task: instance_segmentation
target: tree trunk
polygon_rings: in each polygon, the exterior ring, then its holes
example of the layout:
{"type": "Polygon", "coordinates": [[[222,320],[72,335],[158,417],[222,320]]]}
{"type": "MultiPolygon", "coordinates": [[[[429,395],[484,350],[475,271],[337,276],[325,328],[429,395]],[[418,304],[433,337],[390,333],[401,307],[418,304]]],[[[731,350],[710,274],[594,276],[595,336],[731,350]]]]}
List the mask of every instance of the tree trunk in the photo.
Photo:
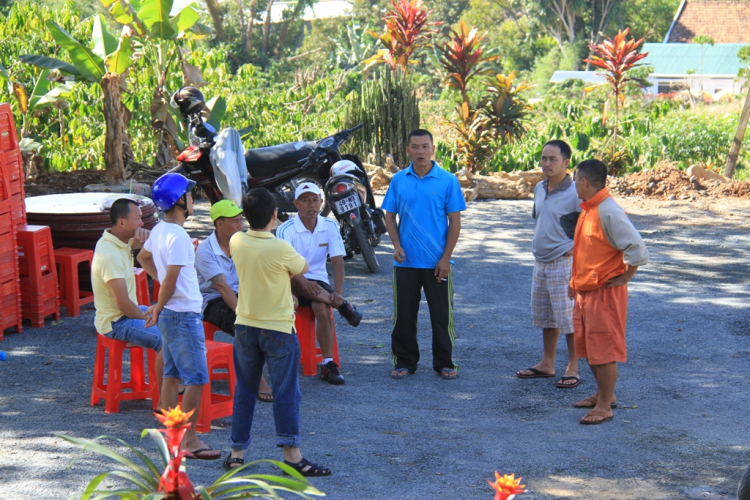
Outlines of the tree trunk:
{"type": "Polygon", "coordinates": [[[749,84],[748,92],[744,103],[735,137],[732,143],[726,165],[725,167],[724,176],[730,179],[733,177],[735,167],[744,137],[750,115],[750,86],[749,84]]]}
{"type": "Polygon", "coordinates": [[[262,52],[267,55],[268,49],[269,39],[271,24],[271,12],[274,0],[268,0],[266,11],[266,16],[264,22],[263,29],[262,48],[262,52]]]}
{"type": "Polygon", "coordinates": [[[205,3],[213,22],[216,33],[216,40],[220,41],[224,41],[223,22],[223,17],[218,4],[217,0],[205,0],[205,3]]]}
{"type": "Polygon", "coordinates": [[[102,79],[101,84],[103,95],[103,109],[106,125],[105,149],[104,154],[106,184],[114,184],[124,180],[125,173],[123,159],[123,126],[120,81],[119,75],[115,73],[107,73],[102,79]]]}
{"type": "Polygon", "coordinates": [[[247,27],[245,23],[244,8],[244,0],[235,0],[238,7],[238,14],[239,28],[242,35],[242,43],[243,47],[246,45],[247,27]]]}
{"type": "Polygon", "coordinates": [[[257,6],[257,0],[251,0],[250,5],[250,15],[247,26],[247,32],[245,44],[245,51],[249,54],[251,53],[253,44],[252,36],[253,32],[253,28],[255,23],[256,12],[257,6]]]}

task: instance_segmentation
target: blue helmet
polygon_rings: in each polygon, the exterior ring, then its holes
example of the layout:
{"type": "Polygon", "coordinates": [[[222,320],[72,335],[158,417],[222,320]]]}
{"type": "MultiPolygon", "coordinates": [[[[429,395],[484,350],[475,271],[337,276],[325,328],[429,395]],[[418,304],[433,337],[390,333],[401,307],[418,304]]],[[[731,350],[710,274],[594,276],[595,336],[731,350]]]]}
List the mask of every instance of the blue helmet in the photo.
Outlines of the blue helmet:
{"type": "Polygon", "coordinates": [[[152,186],[151,196],[157,208],[161,211],[167,211],[176,205],[180,198],[195,187],[196,182],[176,173],[167,173],[157,179],[152,186]]]}

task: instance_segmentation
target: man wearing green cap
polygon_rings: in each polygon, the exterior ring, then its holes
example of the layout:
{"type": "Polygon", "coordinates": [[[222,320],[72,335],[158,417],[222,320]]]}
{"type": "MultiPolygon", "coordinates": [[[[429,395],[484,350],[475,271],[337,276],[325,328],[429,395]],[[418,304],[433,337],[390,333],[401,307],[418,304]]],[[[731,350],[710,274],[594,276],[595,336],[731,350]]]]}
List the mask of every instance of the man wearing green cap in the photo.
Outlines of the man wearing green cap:
{"type": "MultiPolygon", "coordinates": [[[[216,229],[200,244],[195,256],[195,266],[201,293],[203,297],[203,319],[234,337],[239,280],[234,263],[230,257],[229,241],[232,236],[243,229],[243,219],[242,210],[231,200],[221,200],[211,207],[210,215],[216,229]]],[[[263,402],[273,402],[271,390],[263,376],[262,376],[257,399],[263,402]]]]}

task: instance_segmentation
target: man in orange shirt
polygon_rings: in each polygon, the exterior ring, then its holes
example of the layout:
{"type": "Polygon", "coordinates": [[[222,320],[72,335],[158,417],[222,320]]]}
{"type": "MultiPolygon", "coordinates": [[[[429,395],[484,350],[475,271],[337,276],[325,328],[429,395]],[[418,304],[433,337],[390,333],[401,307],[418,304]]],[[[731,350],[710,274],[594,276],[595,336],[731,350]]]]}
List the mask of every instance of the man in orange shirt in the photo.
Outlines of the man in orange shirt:
{"type": "Polygon", "coordinates": [[[647,264],[649,255],[643,240],[622,209],[610,196],[606,186],[607,166],[599,160],[585,160],[576,167],[575,184],[582,210],[576,227],[573,251],[573,268],[568,297],[575,300],[573,317],[575,349],[580,358],[586,358],[597,383],[597,393],[573,405],[578,408],[593,408],[580,420],[581,424],[594,425],[613,419],[612,408],[616,406],[615,389],[618,372],[617,363],[624,363],[627,359],[625,336],[627,315],[627,284],[634,275],[638,267],[647,264]]]}

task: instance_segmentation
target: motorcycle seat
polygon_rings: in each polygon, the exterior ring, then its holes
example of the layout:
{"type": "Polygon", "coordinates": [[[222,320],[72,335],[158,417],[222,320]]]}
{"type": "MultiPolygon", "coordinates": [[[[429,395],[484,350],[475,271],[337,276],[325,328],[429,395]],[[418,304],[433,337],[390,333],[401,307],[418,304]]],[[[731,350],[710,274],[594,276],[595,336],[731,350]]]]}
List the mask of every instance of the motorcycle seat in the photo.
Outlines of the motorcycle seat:
{"type": "Polygon", "coordinates": [[[296,166],[298,161],[309,156],[316,146],[316,142],[304,142],[302,146],[298,142],[253,149],[249,149],[245,151],[245,159],[248,172],[254,178],[264,177],[277,171],[296,166]]]}

